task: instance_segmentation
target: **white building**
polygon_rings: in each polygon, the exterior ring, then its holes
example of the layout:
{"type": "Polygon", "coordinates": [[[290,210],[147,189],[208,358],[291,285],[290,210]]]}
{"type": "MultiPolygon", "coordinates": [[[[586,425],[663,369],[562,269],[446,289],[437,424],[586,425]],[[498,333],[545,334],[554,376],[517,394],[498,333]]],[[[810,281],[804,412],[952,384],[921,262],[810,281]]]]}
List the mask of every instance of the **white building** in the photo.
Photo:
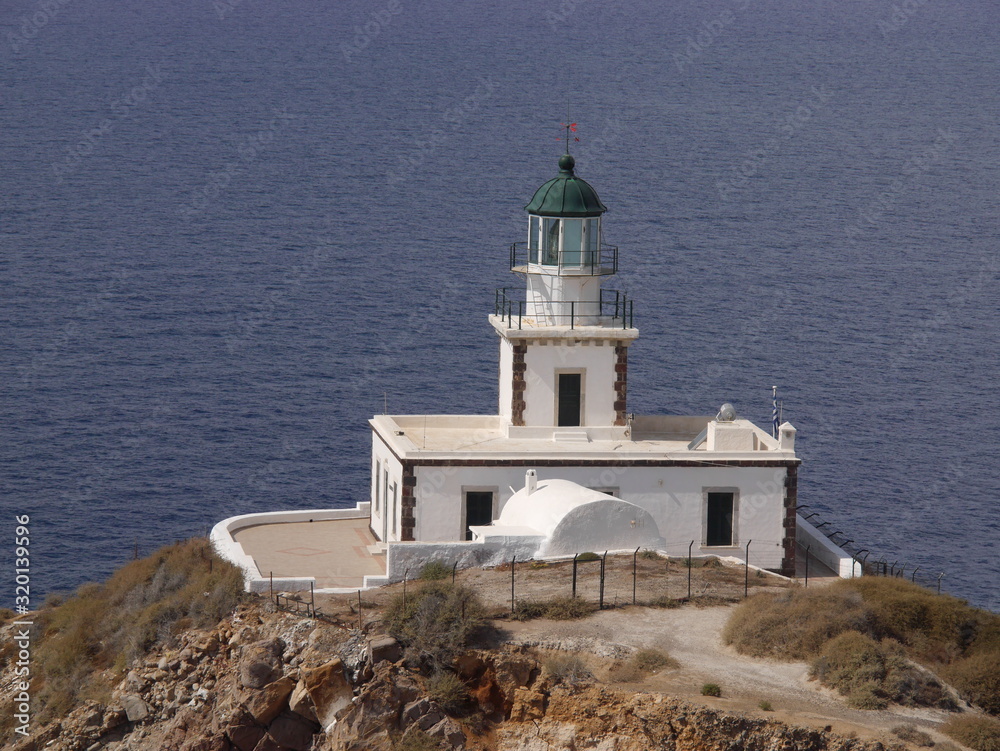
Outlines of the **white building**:
{"type": "MultiPolygon", "coordinates": [[[[716,416],[632,416],[627,409],[628,347],[639,335],[632,322],[632,301],[602,285],[618,271],[618,248],[603,243],[603,206],[594,188],[574,174],[574,158],[561,156],[558,175],[538,188],[528,206],[527,240],[511,246],[510,269],[525,281],[523,288],[498,290],[491,322],[499,338],[499,403],[497,415],[380,415],[372,419],[371,531],[381,542],[454,542],[504,537],[503,530],[520,529],[519,535],[548,540],[538,550],[563,553],[602,549],[600,534],[578,534],[578,547],[567,533],[584,518],[607,520],[635,509],[629,525],[644,527],[645,540],[661,544],[669,553],[686,552],[693,541],[693,554],[743,555],[746,544],[753,540],[752,563],[794,576],[798,458],[794,452],[795,428],[783,423],[776,438],[735,414],[727,404],[716,416]],[[596,499],[571,483],[627,501],[600,505],[605,515],[582,515],[573,509],[596,499]],[[525,481],[526,469],[537,470],[537,491],[522,490],[510,512],[504,509],[525,481]],[[555,504],[549,515],[532,511],[532,504],[555,504]]],[[[607,547],[626,538],[608,530],[607,547]]]]}

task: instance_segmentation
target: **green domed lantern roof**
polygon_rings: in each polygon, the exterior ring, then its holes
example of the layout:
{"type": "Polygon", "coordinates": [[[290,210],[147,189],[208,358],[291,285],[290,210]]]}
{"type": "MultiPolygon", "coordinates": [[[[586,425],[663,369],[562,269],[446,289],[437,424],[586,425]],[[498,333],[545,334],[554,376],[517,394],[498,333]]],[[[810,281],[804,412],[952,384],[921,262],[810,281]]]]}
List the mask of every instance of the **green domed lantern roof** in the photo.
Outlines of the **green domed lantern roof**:
{"type": "Polygon", "coordinates": [[[602,203],[593,187],[582,179],[574,175],[575,160],[571,155],[565,154],[559,158],[559,174],[538,188],[529,204],[525,208],[529,213],[542,216],[561,217],[597,217],[602,215],[607,209],[602,203]]]}

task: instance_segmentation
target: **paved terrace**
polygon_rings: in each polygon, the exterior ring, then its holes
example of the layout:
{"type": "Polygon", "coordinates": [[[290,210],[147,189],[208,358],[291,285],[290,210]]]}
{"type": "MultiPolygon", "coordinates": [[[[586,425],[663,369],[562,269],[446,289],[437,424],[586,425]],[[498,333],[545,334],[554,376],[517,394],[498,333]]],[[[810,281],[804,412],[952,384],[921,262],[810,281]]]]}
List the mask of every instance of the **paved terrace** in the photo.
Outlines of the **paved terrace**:
{"type": "Polygon", "coordinates": [[[365,575],[385,575],[385,560],[383,555],[373,555],[368,548],[377,544],[369,529],[369,518],[263,524],[242,528],[235,532],[233,537],[253,559],[263,577],[316,577],[316,589],[361,587],[365,575]]]}
{"type": "MultiPolygon", "coordinates": [[[[380,576],[385,574],[385,556],[372,554],[376,542],[368,528],[368,518],[304,522],[262,524],[244,528],[235,532],[234,538],[253,559],[264,578],[273,573],[273,577],[316,577],[316,589],[341,588],[349,589],[362,588],[365,575],[380,576]]],[[[838,578],[833,571],[815,559],[811,559],[809,570],[809,585],[816,586],[830,583],[838,578]]],[[[805,574],[804,557],[800,550],[797,562],[797,580],[802,581],[805,574]]]]}

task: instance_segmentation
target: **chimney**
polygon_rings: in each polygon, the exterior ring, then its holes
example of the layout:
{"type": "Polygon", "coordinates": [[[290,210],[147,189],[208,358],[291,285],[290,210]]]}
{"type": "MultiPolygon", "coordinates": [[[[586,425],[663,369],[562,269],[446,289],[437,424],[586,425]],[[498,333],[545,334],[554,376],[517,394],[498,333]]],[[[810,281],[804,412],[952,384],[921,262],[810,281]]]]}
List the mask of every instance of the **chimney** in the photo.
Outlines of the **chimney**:
{"type": "Polygon", "coordinates": [[[530,469],[526,471],[525,488],[528,495],[530,495],[535,492],[537,485],[537,475],[536,470],[530,469]]]}

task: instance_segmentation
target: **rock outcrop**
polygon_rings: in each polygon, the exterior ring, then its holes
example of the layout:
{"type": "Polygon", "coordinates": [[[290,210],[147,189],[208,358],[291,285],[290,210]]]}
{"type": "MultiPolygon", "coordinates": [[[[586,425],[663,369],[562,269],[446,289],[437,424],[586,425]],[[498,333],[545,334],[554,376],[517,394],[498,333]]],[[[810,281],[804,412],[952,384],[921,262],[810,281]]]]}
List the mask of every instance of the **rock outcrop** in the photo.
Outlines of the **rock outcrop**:
{"type": "Polygon", "coordinates": [[[719,712],[652,693],[621,692],[595,682],[567,682],[550,675],[523,645],[465,653],[449,667],[463,682],[467,696],[463,709],[446,711],[436,699],[427,676],[414,669],[395,640],[380,634],[370,637],[348,629],[248,605],[211,631],[188,631],[175,642],[132,666],[104,704],[89,700],[58,721],[34,730],[34,735],[9,746],[17,751],[390,751],[406,736],[419,736],[410,747],[494,751],[554,751],[586,749],[601,751],[730,751],[884,751],[884,744],[837,737],[831,733],[792,727],[759,718],[719,712]]]}

